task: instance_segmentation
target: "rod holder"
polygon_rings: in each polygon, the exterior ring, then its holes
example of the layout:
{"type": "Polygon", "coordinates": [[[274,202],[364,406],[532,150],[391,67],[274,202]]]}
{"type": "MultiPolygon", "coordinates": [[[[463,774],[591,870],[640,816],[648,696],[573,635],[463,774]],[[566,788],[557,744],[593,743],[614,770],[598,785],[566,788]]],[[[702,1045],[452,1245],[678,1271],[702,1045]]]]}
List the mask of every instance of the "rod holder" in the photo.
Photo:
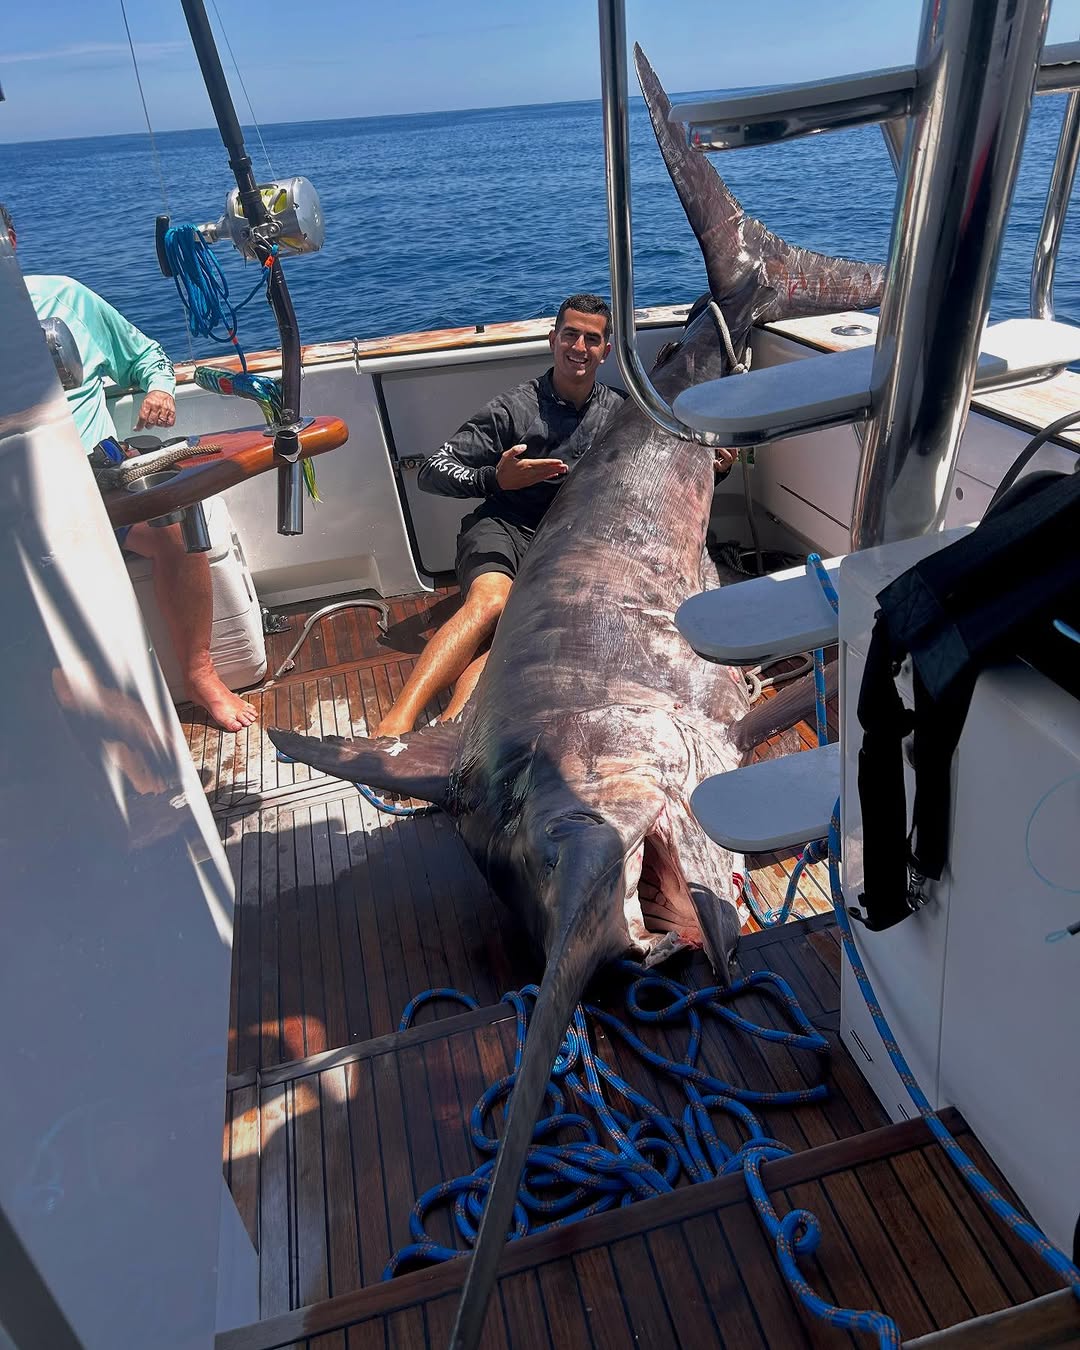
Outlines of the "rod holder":
{"type": "Polygon", "coordinates": [[[184,509],[180,521],[182,535],[186,551],[190,553],[204,553],[210,550],[211,542],[203,504],[199,500],[184,509]]]}
{"type": "Polygon", "coordinates": [[[297,461],[281,464],[278,470],[278,533],[286,536],[303,534],[304,517],[304,489],[302,463],[297,461]]]}

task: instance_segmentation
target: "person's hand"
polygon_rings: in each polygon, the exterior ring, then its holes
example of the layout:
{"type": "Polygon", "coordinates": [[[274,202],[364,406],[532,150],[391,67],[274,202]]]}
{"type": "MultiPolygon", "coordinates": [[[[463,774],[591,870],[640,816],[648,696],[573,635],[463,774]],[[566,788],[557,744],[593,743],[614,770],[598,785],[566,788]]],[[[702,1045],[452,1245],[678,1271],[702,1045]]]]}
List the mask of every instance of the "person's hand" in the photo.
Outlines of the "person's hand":
{"type": "Polygon", "coordinates": [[[541,459],[531,459],[523,458],[527,449],[526,444],[518,444],[505,451],[501,456],[496,471],[496,481],[502,490],[517,490],[566,475],[568,467],[562,460],[549,458],[541,459]]]}
{"type": "Polygon", "coordinates": [[[737,461],[739,452],[737,448],[719,448],[714,450],[714,469],[719,474],[727,472],[737,461]]]}
{"type": "Polygon", "coordinates": [[[155,390],[146,394],[142,403],[138,420],[135,425],[135,431],[151,426],[170,427],[175,424],[175,403],[172,395],[160,390],[155,390]]]}

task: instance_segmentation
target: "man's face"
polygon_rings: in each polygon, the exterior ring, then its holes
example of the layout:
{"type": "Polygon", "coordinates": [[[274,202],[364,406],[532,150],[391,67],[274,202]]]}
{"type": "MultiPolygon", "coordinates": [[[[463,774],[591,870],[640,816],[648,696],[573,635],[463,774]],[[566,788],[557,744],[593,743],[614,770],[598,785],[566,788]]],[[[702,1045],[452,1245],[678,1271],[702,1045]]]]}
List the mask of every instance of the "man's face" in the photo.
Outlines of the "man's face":
{"type": "Polygon", "coordinates": [[[594,385],[598,368],[610,351],[610,345],[605,336],[605,316],[598,314],[587,314],[569,308],[564,314],[561,325],[548,336],[553,356],[556,380],[561,392],[572,396],[576,393],[588,394],[594,385]]]}

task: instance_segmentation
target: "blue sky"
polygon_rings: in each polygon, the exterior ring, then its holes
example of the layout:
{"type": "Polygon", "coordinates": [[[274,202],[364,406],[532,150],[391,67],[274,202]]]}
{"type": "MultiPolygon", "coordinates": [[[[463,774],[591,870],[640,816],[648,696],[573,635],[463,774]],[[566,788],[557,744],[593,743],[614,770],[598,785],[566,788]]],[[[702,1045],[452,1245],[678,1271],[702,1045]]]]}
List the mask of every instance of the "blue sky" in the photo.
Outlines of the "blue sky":
{"type": "MultiPolygon", "coordinates": [[[[259,123],[587,99],[599,94],[596,7],[590,0],[398,0],[390,4],[359,0],[215,0],[259,123]]],[[[797,80],[903,63],[912,57],[921,8],[920,0],[764,0],[748,5],[737,0],[627,0],[627,34],[641,42],[669,89],[680,91],[797,80]]],[[[121,133],[145,128],[118,0],[39,0],[5,7],[0,62],[0,79],[7,101],[0,104],[0,142],[121,133]]],[[[179,0],[127,0],[128,14],[154,130],[212,126],[210,109],[189,42],[179,0]]],[[[1056,0],[1051,15],[1049,40],[1067,41],[1080,35],[1080,0],[1056,0]]],[[[251,120],[219,30],[219,42],[242,122],[251,120]]],[[[211,21],[217,26],[213,0],[207,0],[211,21]]]]}

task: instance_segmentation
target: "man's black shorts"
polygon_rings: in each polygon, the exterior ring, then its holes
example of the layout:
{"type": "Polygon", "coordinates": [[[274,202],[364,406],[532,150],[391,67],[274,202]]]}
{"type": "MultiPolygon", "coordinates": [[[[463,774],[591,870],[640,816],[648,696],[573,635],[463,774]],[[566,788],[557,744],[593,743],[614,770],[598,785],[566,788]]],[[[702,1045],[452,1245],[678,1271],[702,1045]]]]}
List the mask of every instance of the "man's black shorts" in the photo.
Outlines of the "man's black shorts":
{"type": "Polygon", "coordinates": [[[462,595],[466,594],[473,580],[484,573],[500,573],[513,579],[517,574],[521,561],[535,534],[534,530],[512,524],[490,514],[484,514],[482,507],[463,518],[457,541],[455,570],[462,595]]]}

